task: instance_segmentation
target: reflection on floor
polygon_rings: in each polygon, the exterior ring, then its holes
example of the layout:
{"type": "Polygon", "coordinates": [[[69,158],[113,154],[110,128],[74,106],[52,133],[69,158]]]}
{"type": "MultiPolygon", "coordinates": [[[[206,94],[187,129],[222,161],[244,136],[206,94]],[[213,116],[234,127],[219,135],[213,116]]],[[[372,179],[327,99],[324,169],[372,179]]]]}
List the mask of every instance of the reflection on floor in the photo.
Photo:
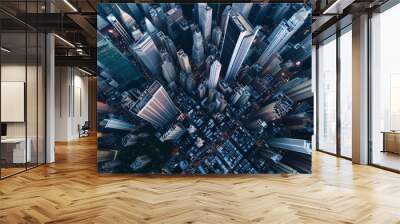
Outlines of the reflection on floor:
{"type": "Polygon", "coordinates": [[[25,167],[21,168],[17,167],[19,168],[1,168],[1,177],[3,178],[17,173],[25,170],[25,167]]]}
{"type": "Polygon", "coordinates": [[[178,177],[118,175],[98,175],[96,164],[96,138],[85,138],[79,141],[56,145],[56,163],[38,167],[21,174],[0,181],[0,223],[212,223],[383,223],[399,223],[400,217],[400,191],[400,175],[395,173],[373,167],[353,164],[349,161],[319,152],[313,152],[313,173],[309,175],[251,175],[198,177],[194,176],[178,177]]]}
{"type": "Polygon", "coordinates": [[[3,166],[1,169],[1,178],[4,178],[21,172],[26,170],[37,166],[37,164],[35,163],[27,163],[25,167],[25,164],[13,165],[6,165],[2,164],[3,166]]]}
{"type": "Polygon", "coordinates": [[[400,171],[400,155],[398,154],[393,153],[389,152],[383,152],[376,150],[373,155],[373,164],[374,164],[386,167],[400,171]]]}

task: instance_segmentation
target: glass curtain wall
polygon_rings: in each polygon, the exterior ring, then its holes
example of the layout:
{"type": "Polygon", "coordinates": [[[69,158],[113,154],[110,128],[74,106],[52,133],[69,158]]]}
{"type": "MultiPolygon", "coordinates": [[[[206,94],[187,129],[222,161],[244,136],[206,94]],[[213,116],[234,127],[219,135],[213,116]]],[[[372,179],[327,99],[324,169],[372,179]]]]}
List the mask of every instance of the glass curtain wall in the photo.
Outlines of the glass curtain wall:
{"type": "Polygon", "coordinates": [[[45,63],[45,35],[37,30],[22,22],[18,22],[18,20],[26,20],[27,13],[38,13],[43,12],[45,1],[9,1],[5,0],[0,2],[0,39],[1,50],[0,65],[1,96],[0,100],[1,104],[0,108],[1,114],[0,178],[4,178],[37,166],[41,164],[45,163],[45,71],[44,67],[45,63]],[[4,13],[11,11],[15,13],[4,13]]]}
{"type": "Polygon", "coordinates": [[[340,108],[340,155],[344,157],[351,158],[352,156],[352,32],[351,25],[341,31],[340,42],[340,55],[339,59],[340,63],[340,108]]]}
{"type": "Polygon", "coordinates": [[[318,143],[318,149],[327,152],[336,154],[336,136],[337,131],[336,118],[336,97],[337,93],[336,88],[337,69],[336,62],[337,59],[336,54],[336,36],[332,36],[332,37],[320,44],[317,51],[318,59],[317,57],[318,69],[318,143]]]}
{"type": "Polygon", "coordinates": [[[372,164],[395,170],[400,171],[400,73],[399,58],[400,46],[399,42],[400,38],[400,33],[397,28],[400,20],[400,3],[381,13],[374,14],[371,20],[371,69],[370,86],[371,90],[370,97],[370,136],[372,143],[372,147],[370,153],[370,160],[372,164]]]}
{"type": "Polygon", "coordinates": [[[318,121],[317,125],[318,129],[318,150],[326,152],[350,159],[352,156],[352,28],[350,24],[335,35],[332,36],[318,45],[317,54],[317,64],[318,88],[317,92],[318,108],[318,121]]]}

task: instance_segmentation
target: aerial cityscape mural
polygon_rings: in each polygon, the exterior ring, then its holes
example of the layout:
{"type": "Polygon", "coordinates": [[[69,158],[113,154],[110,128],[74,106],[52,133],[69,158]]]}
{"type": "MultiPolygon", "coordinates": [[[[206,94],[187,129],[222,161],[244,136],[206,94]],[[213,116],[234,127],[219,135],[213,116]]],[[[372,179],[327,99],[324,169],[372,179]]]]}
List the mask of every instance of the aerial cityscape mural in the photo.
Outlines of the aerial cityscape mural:
{"type": "Polygon", "coordinates": [[[202,3],[186,4],[164,3],[102,3],[98,5],[97,57],[98,101],[97,105],[98,147],[98,171],[104,173],[175,174],[216,174],[311,173],[311,137],[313,133],[313,97],[311,77],[311,6],[303,3],[202,3]]]}

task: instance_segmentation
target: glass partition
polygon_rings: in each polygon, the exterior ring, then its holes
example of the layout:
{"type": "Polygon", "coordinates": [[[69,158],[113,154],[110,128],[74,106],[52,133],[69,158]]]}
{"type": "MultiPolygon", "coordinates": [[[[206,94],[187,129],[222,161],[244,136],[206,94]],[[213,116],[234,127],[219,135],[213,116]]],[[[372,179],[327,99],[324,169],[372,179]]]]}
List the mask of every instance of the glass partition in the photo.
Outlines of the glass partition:
{"type": "MultiPolygon", "coordinates": [[[[0,88],[1,92],[0,103],[1,138],[0,151],[0,179],[4,178],[37,166],[41,164],[45,163],[45,61],[46,57],[45,48],[46,41],[44,33],[41,32],[18,20],[12,16],[14,14],[7,14],[0,12],[0,45],[1,49],[0,66],[0,88]]],[[[25,16],[24,12],[33,13],[39,13],[43,11],[44,1],[0,1],[0,7],[14,11],[16,16],[25,16]]]]}
{"type": "Polygon", "coordinates": [[[1,58],[1,121],[3,132],[2,131],[1,150],[2,166],[1,170],[2,178],[26,170],[26,162],[31,162],[31,152],[29,149],[30,143],[27,144],[27,140],[26,135],[27,131],[26,118],[26,88],[27,68],[26,64],[27,58],[27,44],[26,33],[12,32],[1,34],[2,57],[1,58]]]}

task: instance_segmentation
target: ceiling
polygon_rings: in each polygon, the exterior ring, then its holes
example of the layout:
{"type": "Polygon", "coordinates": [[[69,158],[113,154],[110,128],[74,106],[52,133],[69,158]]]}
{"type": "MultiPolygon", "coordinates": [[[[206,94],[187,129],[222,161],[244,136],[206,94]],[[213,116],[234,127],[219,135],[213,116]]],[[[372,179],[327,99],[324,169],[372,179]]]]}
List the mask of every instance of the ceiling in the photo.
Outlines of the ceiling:
{"type": "Polygon", "coordinates": [[[28,43],[27,51],[28,55],[25,51],[25,35],[19,34],[27,32],[28,42],[31,40],[29,32],[37,33],[50,32],[56,33],[55,43],[56,65],[71,65],[80,66],[94,71],[96,63],[96,10],[96,5],[101,1],[93,0],[0,0],[0,24],[3,35],[2,45],[13,50],[7,55],[11,58],[23,58],[26,54],[30,59],[38,48],[28,43]]]}
{"type": "Polygon", "coordinates": [[[313,43],[316,44],[324,39],[325,39],[335,33],[339,28],[339,30],[352,23],[352,17],[356,17],[364,13],[372,12],[387,2],[392,0],[312,0],[313,8],[313,20],[312,27],[313,39],[313,43]]]}

